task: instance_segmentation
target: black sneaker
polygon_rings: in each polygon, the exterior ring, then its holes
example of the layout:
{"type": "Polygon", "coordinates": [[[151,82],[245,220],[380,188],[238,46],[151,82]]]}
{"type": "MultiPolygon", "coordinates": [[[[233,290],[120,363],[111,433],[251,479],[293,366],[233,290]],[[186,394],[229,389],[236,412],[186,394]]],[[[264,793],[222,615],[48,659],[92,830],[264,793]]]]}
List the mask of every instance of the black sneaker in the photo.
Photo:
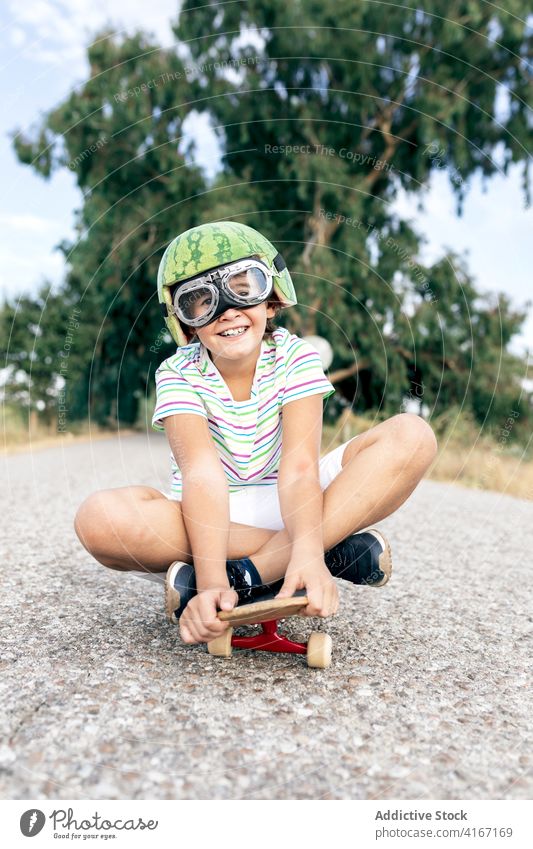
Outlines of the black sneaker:
{"type": "Polygon", "coordinates": [[[230,585],[237,592],[238,598],[238,605],[248,604],[261,600],[267,600],[274,597],[281,588],[284,579],[280,579],[269,584],[263,583],[261,577],[252,561],[248,558],[243,558],[239,560],[228,560],[226,563],[226,570],[230,585]]]}
{"type": "MultiPolygon", "coordinates": [[[[238,605],[251,603],[260,600],[267,600],[274,597],[282,586],[283,580],[276,581],[271,584],[263,584],[256,568],[249,558],[243,558],[239,560],[227,560],[226,565],[226,570],[230,586],[238,593],[238,605]]],[[[194,568],[192,564],[177,561],[168,568],[165,583],[165,608],[167,617],[172,623],[177,624],[180,617],[190,600],[197,592],[194,568]]]]}
{"type": "Polygon", "coordinates": [[[391,575],[392,569],[392,561],[390,545],[380,532],[374,529],[366,531],[349,536],[325,553],[325,562],[332,575],[336,578],[341,578],[356,584],[380,587],[387,583],[391,575]]]}
{"type": "Polygon", "coordinates": [[[165,610],[167,618],[176,625],[180,616],[190,600],[197,593],[196,588],[195,573],[193,565],[180,561],[175,561],[167,570],[165,582],[165,610]]]}

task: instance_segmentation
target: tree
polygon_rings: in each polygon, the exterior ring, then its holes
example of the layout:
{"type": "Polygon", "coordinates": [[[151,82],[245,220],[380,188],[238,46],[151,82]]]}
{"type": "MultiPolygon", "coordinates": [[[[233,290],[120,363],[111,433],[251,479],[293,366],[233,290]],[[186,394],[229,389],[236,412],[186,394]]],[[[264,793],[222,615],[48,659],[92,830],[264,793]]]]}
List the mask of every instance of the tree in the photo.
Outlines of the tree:
{"type": "Polygon", "coordinates": [[[167,346],[155,289],[157,269],[164,248],[177,233],[200,220],[205,207],[203,174],[190,162],[190,151],[180,151],[184,120],[188,115],[186,70],[174,52],[158,48],[140,34],[122,39],[110,33],[100,33],[88,50],[90,78],[47,116],[30,137],[16,133],[14,143],[18,156],[46,178],[57,168],[67,167],[74,172],[84,198],[77,214],[77,242],[62,245],[69,271],[58,296],[79,309],[81,323],[88,332],[78,336],[78,357],[84,360],[79,380],[69,385],[69,405],[75,418],[90,415],[100,422],[135,422],[138,402],[167,346]]]}
{"type": "Polygon", "coordinates": [[[57,406],[58,397],[66,384],[71,381],[76,382],[83,374],[83,358],[79,357],[84,345],[74,344],[77,336],[85,332],[85,328],[80,323],[77,307],[67,302],[62,294],[53,293],[49,284],[43,283],[35,295],[23,295],[13,304],[5,302],[0,312],[0,337],[6,340],[4,366],[7,372],[3,395],[5,400],[25,410],[39,412],[45,423],[50,424],[57,406]]]}
{"type": "Polygon", "coordinates": [[[186,0],[177,22],[177,49],[163,51],[140,34],[123,39],[103,32],[89,49],[90,79],[48,115],[30,137],[16,136],[17,155],[46,177],[58,166],[74,170],[84,199],[77,216],[78,242],[63,247],[70,267],[61,295],[82,309],[87,332],[81,377],[72,388],[71,407],[79,417],[89,412],[100,421],[134,421],[138,400],[165,350],[155,295],[156,270],[163,248],[177,233],[201,221],[230,217],[258,227],[281,249],[294,277],[301,306],[283,314],[284,323],[299,334],[321,334],[330,340],[335,356],[332,374],[348,403],[393,412],[422,384],[429,409],[443,408],[462,393],[480,420],[496,413],[494,364],[504,362],[506,388],[519,388],[522,364],[506,350],[525,317],[502,296],[494,303],[482,297],[459,260],[451,255],[427,269],[419,259],[420,236],[389,207],[401,187],[420,196],[434,171],[446,166],[460,208],[471,175],[479,171],[488,179],[501,166],[523,162],[526,199],[528,120],[526,91],[532,77],[527,63],[532,38],[524,23],[526,7],[522,0],[511,0],[507,10],[477,0],[406,3],[399,7],[372,2],[298,0],[220,4],[214,0],[186,0]],[[209,115],[223,150],[223,169],[209,186],[180,141],[187,116],[202,111],[209,115]],[[473,315],[484,344],[467,345],[473,315]],[[507,111],[496,111],[503,94],[507,99],[507,111]],[[464,380],[472,360],[475,379],[464,380]]]}
{"type": "MultiPolygon", "coordinates": [[[[224,150],[224,170],[214,187],[215,211],[229,211],[265,231],[282,250],[294,275],[302,307],[287,319],[296,331],[327,336],[335,351],[335,376],[350,400],[358,393],[364,405],[394,410],[423,373],[429,386],[443,367],[442,330],[458,300],[439,285],[447,260],[423,270],[417,256],[421,239],[408,224],[390,213],[390,205],[400,187],[418,194],[436,170],[446,166],[460,211],[470,175],[480,171],[487,179],[501,167],[504,173],[511,162],[523,162],[526,199],[529,133],[527,95],[532,76],[526,60],[532,43],[525,21],[527,9],[523,2],[507,3],[507,10],[482,2],[415,2],[394,6],[371,2],[296,0],[232,4],[186,0],[175,32],[191,51],[196,100],[210,115],[224,150]],[[420,348],[414,351],[397,341],[407,313],[415,320],[415,329],[403,329],[420,348]],[[503,95],[507,100],[507,112],[496,111],[503,95]],[[234,77],[228,77],[228,63],[233,63],[234,77]],[[356,387],[350,375],[360,376],[356,387]]],[[[501,340],[492,332],[485,340],[492,353],[475,361],[475,369],[490,379],[489,363],[501,355],[501,340]]],[[[479,294],[469,282],[457,321],[468,334],[468,311],[479,294]]],[[[458,377],[453,369],[444,369],[445,382],[435,403],[445,406],[458,377]]],[[[518,333],[522,321],[509,313],[509,326],[518,333]]]]}

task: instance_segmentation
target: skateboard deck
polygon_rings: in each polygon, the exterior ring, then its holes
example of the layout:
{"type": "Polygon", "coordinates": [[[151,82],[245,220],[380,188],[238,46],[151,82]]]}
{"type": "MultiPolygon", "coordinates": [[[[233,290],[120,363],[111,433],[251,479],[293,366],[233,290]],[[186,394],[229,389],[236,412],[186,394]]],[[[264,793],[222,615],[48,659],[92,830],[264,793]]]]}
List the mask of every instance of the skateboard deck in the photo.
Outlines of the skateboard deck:
{"type": "Polygon", "coordinates": [[[229,611],[219,611],[218,618],[222,621],[228,622],[234,626],[249,624],[259,624],[264,622],[286,618],[299,614],[308,604],[307,596],[300,596],[278,599],[272,599],[239,606],[229,611]]]}

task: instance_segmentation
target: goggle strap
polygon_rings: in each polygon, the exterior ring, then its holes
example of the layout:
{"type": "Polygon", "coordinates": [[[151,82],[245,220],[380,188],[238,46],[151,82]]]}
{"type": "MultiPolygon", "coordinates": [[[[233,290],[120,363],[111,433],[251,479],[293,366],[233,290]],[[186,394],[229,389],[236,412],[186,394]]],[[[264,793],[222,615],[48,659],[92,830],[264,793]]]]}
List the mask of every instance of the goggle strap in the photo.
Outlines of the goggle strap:
{"type": "Polygon", "coordinates": [[[164,318],[167,318],[169,313],[168,312],[167,304],[165,303],[161,303],[159,304],[161,312],[164,318]]]}
{"type": "Polygon", "coordinates": [[[273,264],[277,271],[280,272],[282,271],[286,268],[286,264],[281,254],[279,252],[275,257],[273,261],[273,264]]]}

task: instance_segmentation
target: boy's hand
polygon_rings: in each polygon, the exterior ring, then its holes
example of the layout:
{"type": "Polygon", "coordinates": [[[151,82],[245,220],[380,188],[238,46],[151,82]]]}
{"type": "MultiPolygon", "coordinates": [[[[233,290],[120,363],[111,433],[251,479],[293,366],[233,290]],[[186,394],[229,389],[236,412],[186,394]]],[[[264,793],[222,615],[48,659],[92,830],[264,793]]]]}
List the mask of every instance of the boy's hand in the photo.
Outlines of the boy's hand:
{"type": "Polygon", "coordinates": [[[302,613],[307,616],[317,616],[326,617],[337,612],[339,603],[337,587],[332,576],[326,566],[322,557],[318,557],[312,560],[307,560],[303,566],[301,556],[289,562],[283,585],[276,598],[282,598],[291,597],[296,590],[305,588],[309,603],[302,613]]]}
{"type": "Polygon", "coordinates": [[[238,600],[237,592],[228,587],[216,587],[201,591],[190,600],[179,620],[180,634],[182,641],[188,644],[207,642],[219,636],[229,627],[229,623],[220,621],[217,616],[218,610],[230,610],[234,608],[238,600]]]}

